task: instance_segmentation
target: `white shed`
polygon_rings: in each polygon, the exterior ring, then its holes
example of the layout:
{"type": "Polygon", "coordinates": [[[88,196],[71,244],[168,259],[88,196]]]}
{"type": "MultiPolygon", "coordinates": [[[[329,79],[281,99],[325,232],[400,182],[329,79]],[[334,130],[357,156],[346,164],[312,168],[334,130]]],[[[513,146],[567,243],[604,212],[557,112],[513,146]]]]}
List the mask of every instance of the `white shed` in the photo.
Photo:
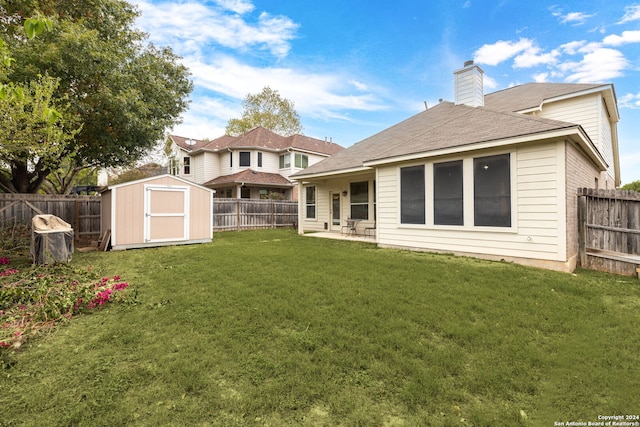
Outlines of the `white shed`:
{"type": "Polygon", "coordinates": [[[169,245],[203,243],[212,242],[213,220],[213,190],[172,175],[162,175],[111,186],[101,193],[101,234],[104,239],[110,237],[110,244],[113,250],[169,245]]]}

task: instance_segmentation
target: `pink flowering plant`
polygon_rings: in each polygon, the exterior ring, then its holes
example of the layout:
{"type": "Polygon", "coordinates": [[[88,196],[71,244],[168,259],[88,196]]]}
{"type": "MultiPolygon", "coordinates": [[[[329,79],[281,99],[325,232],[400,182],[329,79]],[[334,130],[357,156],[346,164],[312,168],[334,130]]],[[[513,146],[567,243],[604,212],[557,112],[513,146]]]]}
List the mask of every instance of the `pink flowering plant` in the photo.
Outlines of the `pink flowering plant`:
{"type": "Polygon", "coordinates": [[[74,316],[94,310],[111,303],[135,303],[135,294],[129,293],[129,285],[118,276],[100,277],[91,267],[83,269],[73,267],[68,264],[57,264],[50,266],[30,266],[19,270],[14,268],[0,269],[0,355],[6,350],[17,350],[29,338],[52,328],[74,316]]]}

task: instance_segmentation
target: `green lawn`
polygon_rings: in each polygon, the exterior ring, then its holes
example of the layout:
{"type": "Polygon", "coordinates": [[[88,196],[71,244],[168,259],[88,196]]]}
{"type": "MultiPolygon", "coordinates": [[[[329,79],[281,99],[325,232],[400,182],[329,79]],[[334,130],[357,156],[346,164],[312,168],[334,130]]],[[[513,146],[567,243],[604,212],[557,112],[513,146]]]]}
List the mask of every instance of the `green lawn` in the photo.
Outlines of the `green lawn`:
{"type": "Polygon", "coordinates": [[[376,248],[373,244],[303,237],[290,230],[263,231],[215,234],[212,244],[73,255],[75,266],[93,265],[107,275],[120,275],[137,294],[138,305],[109,305],[69,321],[50,334],[31,339],[14,357],[15,364],[0,371],[0,425],[57,426],[95,425],[258,426],[458,426],[553,426],[555,422],[598,421],[598,415],[640,414],[640,285],[638,279],[581,271],[573,275],[459,257],[376,248]]]}

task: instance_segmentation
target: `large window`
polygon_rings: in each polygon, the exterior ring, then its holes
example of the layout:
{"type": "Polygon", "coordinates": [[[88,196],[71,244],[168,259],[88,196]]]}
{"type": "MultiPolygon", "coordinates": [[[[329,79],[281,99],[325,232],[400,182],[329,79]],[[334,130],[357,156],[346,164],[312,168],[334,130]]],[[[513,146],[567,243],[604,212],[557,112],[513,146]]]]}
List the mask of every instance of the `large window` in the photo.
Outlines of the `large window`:
{"type": "Polygon", "coordinates": [[[437,163],[433,165],[434,189],[434,224],[439,225],[464,225],[463,180],[463,161],[457,161],[442,163],[437,163]]]}
{"type": "Polygon", "coordinates": [[[400,197],[400,221],[404,224],[425,224],[425,169],[423,165],[418,166],[406,167],[400,169],[401,192],[400,197]]]}
{"type": "Polygon", "coordinates": [[[350,184],[350,202],[351,212],[350,217],[354,219],[368,220],[368,214],[369,201],[368,196],[368,181],[363,182],[354,182],[350,184]]]}
{"type": "Polygon", "coordinates": [[[250,167],[251,165],[251,153],[242,151],[239,154],[239,166],[242,167],[250,167]]]}
{"type": "Polygon", "coordinates": [[[511,227],[511,202],[510,157],[509,153],[503,155],[491,156],[474,159],[474,226],[511,227]]]}
{"type": "Polygon", "coordinates": [[[306,196],[305,200],[306,208],[306,219],[316,219],[316,186],[310,186],[306,188],[306,196]]]}
{"type": "Polygon", "coordinates": [[[308,156],[303,154],[297,153],[295,153],[295,161],[294,166],[297,168],[301,168],[303,169],[308,167],[308,156]]]}
{"type": "Polygon", "coordinates": [[[279,168],[282,169],[286,168],[290,168],[291,164],[290,155],[290,153],[286,153],[279,156],[279,168]]]}

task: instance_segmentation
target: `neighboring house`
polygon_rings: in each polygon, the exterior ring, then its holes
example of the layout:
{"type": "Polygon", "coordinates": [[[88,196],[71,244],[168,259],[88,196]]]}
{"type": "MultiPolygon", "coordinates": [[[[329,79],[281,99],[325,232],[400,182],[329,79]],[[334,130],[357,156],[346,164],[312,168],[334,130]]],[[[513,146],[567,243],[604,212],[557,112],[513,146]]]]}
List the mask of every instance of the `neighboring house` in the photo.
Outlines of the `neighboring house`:
{"type": "Polygon", "coordinates": [[[348,218],[359,219],[355,229],[359,235],[369,226],[379,246],[452,253],[516,262],[564,271],[573,271],[577,257],[577,188],[582,187],[616,188],[620,183],[617,134],[618,111],[614,88],[609,84],[569,84],[535,83],[517,86],[483,96],[483,71],[471,61],[455,73],[456,101],[443,102],[381,132],[293,176],[300,184],[299,232],[328,231],[339,233],[348,218]]]}
{"type": "Polygon", "coordinates": [[[295,200],[297,196],[294,183],[287,177],[345,149],[330,141],[325,141],[297,134],[285,138],[260,126],[242,135],[235,137],[225,135],[211,141],[196,140],[170,135],[169,140],[170,173],[212,189],[216,190],[216,197],[236,198],[277,198],[287,200],[295,200]]]}

